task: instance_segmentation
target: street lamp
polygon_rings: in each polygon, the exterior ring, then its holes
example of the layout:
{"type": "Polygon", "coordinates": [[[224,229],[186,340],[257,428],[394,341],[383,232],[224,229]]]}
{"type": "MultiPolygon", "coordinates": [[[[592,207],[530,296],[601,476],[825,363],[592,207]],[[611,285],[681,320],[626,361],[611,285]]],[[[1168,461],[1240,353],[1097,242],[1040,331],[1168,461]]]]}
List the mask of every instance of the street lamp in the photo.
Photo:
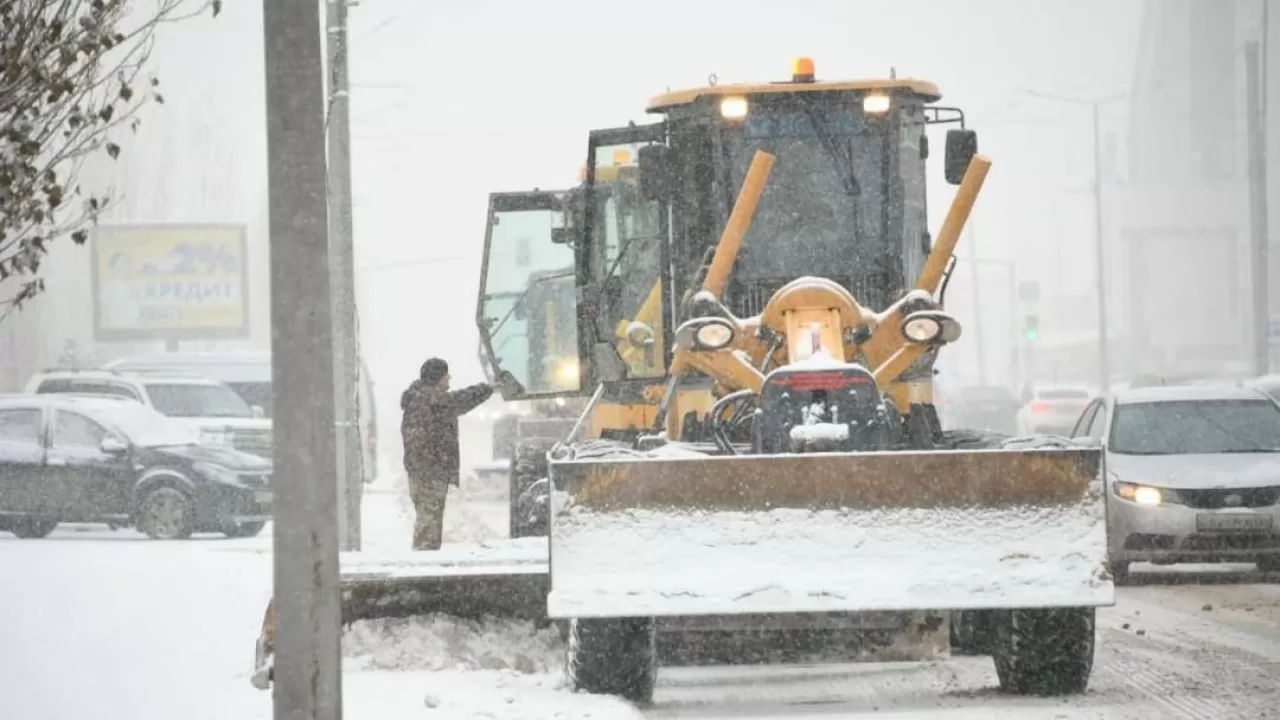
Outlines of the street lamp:
{"type": "Polygon", "coordinates": [[[1092,110],[1094,175],[1093,184],[1095,219],[1095,244],[1097,283],[1098,327],[1098,356],[1100,387],[1105,391],[1110,385],[1110,372],[1108,342],[1108,311],[1106,287],[1103,216],[1102,212],[1100,106],[1131,97],[1133,93],[1128,92],[1097,100],[1088,100],[1045,93],[1033,90],[1024,90],[1026,94],[1033,97],[1077,105],[1090,106],[1092,110]]]}

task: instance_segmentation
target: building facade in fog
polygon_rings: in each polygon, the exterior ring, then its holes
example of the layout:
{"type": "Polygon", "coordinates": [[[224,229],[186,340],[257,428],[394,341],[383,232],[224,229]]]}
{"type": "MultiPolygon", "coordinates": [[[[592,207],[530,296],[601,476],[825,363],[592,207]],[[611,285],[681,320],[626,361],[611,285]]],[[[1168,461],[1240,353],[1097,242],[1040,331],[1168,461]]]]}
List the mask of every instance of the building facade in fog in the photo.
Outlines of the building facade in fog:
{"type": "MultiPolygon", "coordinates": [[[[144,106],[137,134],[123,127],[117,140],[124,150],[116,161],[102,156],[86,164],[78,179],[86,192],[109,189],[118,200],[102,218],[104,224],[242,225],[246,242],[241,264],[246,292],[247,335],[233,339],[184,341],[181,349],[204,350],[269,349],[268,225],[265,106],[261,3],[228,3],[216,19],[206,16],[160,27],[150,67],[159,80],[164,103],[144,106]]],[[[67,362],[75,351],[83,362],[105,361],[132,352],[163,351],[164,341],[116,342],[95,338],[94,248],[76,246],[64,239],[55,245],[44,270],[49,293],[0,326],[0,387],[17,390],[36,369],[67,362]]]]}
{"type": "MultiPolygon", "coordinates": [[[[1258,43],[1268,116],[1278,120],[1275,99],[1280,92],[1280,53],[1265,53],[1265,36],[1275,36],[1280,12],[1270,12],[1271,33],[1264,32],[1264,0],[1147,0],[1129,105],[1128,164],[1124,179],[1106,191],[1107,245],[1113,328],[1119,333],[1124,350],[1113,363],[1117,377],[1136,372],[1209,374],[1246,372],[1249,366],[1251,334],[1250,234],[1245,63],[1245,49],[1251,41],[1258,43]]],[[[1270,153],[1270,208],[1280,207],[1280,153],[1270,153]]],[[[1271,315],[1280,310],[1280,293],[1271,292],[1271,315]]],[[[1277,251],[1272,250],[1271,284],[1275,287],[1277,251]]],[[[1276,148],[1280,134],[1271,130],[1268,142],[1276,148]]],[[[1272,238],[1280,216],[1271,212],[1272,238]]]]}

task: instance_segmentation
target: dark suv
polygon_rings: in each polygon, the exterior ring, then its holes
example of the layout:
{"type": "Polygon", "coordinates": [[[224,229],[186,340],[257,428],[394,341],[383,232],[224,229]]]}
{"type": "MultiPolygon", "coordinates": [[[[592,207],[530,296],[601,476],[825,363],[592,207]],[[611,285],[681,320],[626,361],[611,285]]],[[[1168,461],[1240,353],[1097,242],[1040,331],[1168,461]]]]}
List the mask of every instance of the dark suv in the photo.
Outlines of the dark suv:
{"type": "Polygon", "coordinates": [[[193,532],[220,532],[232,537],[257,535],[271,516],[270,462],[225,446],[201,444],[193,430],[135,401],[67,395],[0,396],[0,531],[9,531],[22,538],[46,537],[61,522],[103,522],[114,527],[132,526],[154,539],[188,538],[193,532]]]}

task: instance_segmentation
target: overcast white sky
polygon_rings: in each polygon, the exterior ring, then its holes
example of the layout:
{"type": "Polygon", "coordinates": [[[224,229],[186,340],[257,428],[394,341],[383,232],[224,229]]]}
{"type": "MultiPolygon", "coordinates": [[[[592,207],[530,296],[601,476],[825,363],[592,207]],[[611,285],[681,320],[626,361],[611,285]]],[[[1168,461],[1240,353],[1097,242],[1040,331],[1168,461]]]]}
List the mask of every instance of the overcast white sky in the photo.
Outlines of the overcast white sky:
{"type": "MultiPolygon", "coordinates": [[[[418,0],[364,0],[351,14],[357,264],[366,267],[433,257],[458,258],[447,263],[363,272],[361,294],[365,342],[379,379],[401,387],[425,355],[438,352],[455,364],[458,381],[477,380],[473,316],[488,191],[571,186],[584,160],[587,130],[643,121],[647,98],[663,90],[704,84],[712,72],[723,82],[784,80],[795,55],[811,55],[822,78],[887,75],[890,68],[939,83],[946,103],[965,107],[995,165],[974,217],[982,257],[1017,259],[1021,275],[1069,283],[1091,277],[1092,210],[1088,195],[1064,192],[1091,183],[1091,127],[1087,108],[1026,98],[1023,89],[1086,97],[1123,93],[1131,83],[1141,9],[1140,0],[886,0],[688,1],[654,0],[641,4],[582,0],[429,2],[418,0]]],[[[935,233],[951,193],[942,183],[930,197],[935,233]]],[[[951,304],[962,316],[971,310],[971,295],[958,274],[951,304]]],[[[1107,113],[1106,128],[1123,133],[1123,105],[1107,113]]],[[[1001,330],[1009,325],[1002,307],[983,320],[1001,330]]],[[[1004,282],[997,267],[982,279],[1003,295],[1004,282]]]]}

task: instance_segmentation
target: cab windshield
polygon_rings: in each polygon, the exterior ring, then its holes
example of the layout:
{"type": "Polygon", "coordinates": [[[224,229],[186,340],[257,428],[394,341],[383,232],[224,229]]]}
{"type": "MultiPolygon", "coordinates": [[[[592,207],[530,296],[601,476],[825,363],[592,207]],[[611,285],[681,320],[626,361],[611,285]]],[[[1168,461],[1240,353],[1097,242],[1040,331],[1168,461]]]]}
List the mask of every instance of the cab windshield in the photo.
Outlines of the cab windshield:
{"type": "Polygon", "coordinates": [[[763,99],[740,124],[725,125],[724,140],[728,162],[726,184],[734,191],[726,197],[726,218],[757,150],[775,155],[775,162],[738,259],[734,277],[744,281],[821,274],[845,282],[860,300],[874,307],[887,304],[894,281],[893,247],[886,231],[888,136],[884,123],[866,123],[858,103],[805,98],[763,99]]]}

